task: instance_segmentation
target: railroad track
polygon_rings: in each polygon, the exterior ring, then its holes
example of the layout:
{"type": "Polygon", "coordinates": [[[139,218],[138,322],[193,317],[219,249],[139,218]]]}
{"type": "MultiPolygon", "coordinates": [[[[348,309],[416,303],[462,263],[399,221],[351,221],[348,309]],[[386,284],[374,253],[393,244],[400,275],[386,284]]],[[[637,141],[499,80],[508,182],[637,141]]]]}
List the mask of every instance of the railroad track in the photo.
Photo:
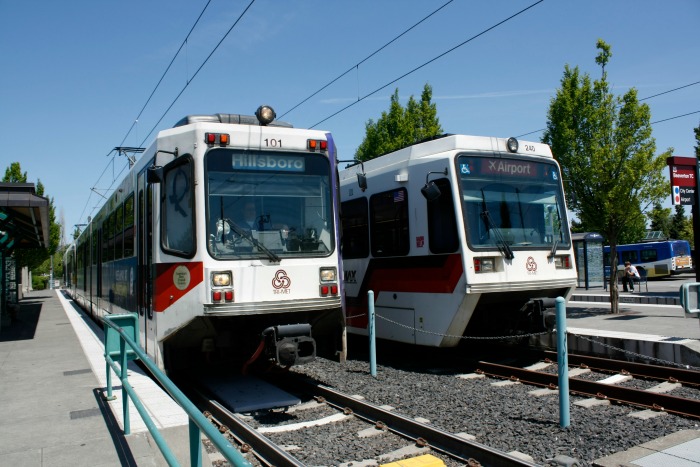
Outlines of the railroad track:
{"type": "MultiPolygon", "coordinates": [[[[454,465],[483,466],[531,466],[535,464],[462,437],[410,418],[343,393],[305,378],[289,377],[281,380],[275,379],[275,384],[312,395],[316,402],[309,405],[326,407],[317,419],[298,424],[308,427],[331,419],[336,423],[346,423],[350,420],[362,421],[367,436],[393,436],[402,439],[403,449],[380,456],[368,456],[374,458],[378,457],[383,462],[391,462],[391,456],[401,456],[401,452],[411,452],[415,455],[429,453],[437,454],[455,460],[454,465]]],[[[300,466],[305,464],[289,452],[290,446],[283,446],[273,440],[275,432],[290,430],[289,425],[277,427],[253,427],[244,416],[233,413],[220,403],[209,398],[204,392],[193,390],[189,392],[192,399],[219,427],[221,431],[230,434],[244,452],[252,452],[262,465],[287,466],[300,466]]],[[[373,465],[369,464],[356,464],[368,459],[337,459],[335,465],[340,465],[344,462],[350,465],[373,465]]],[[[347,438],[358,436],[357,426],[347,426],[347,438]]],[[[387,442],[387,446],[395,446],[398,441],[387,442]]],[[[294,437],[299,440],[313,435],[294,437]]],[[[306,429],[295,425],[295,429],[306,429]]],[[[305,447],[293,446],[301,450],[305,447]]]]}
{"type": "MultiPolygon", "coordinates": [[[[594,370],[617,373],[622,376],[619,380],[631,377],[665,381],[666,385],[642,390],[599,381],[591,381],[573,376],[569,376],[569,392],[598,399],[627,404],[657,411],[663,411],[686,417],[700,419],[700,399],[679,397],[663,393],[683,385],[700,388],[700,373],[695,371],[590,357],[578,355],[568,355],[570,367],[577,365],[580,370],[594,370]]],[[[484,361],[479,361],[475,373],[554,389],[558,388],[558,374],[484,361]]],[[[547,357],[543,363],[555,364],[557,362],[547,357]]],[[[574,376],[578,373],[570,370],[574,376]]],[[[550,352],[550,356],[557,355],[550,352]]]]}

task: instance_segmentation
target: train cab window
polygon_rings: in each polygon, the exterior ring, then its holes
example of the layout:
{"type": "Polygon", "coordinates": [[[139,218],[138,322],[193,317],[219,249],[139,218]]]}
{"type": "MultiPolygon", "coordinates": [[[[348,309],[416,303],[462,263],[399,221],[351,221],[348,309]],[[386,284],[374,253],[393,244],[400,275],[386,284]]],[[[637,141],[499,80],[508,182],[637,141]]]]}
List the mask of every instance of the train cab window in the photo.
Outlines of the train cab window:
{"type": "Polygon", "coordinates": [[[134,196],[133,192],[126,200],[124,204],[124,257],[130,257],[134,255],[134,196]]]}
{"type": "Polygon", "coordinates": [[[367,198],[363,197],[354,200],[343,202],[341,206],[342,240],[343,245],[342,250],[343,257],[347,259],[360,258],[366,258],[369,254],[369,237],[368,214],[368,205],[367,198]]]}
{"type": "Polygon", "coordinates": [[[436,200],[429,202],[427,207],[428,215],[428,226],[429,246],[431,253],[439,254],[442,253],[454,253],[459,247],[459,242],[456,219],[451,187],[448,178],[433,180],[440,190],[441,194],[436,200]]]}
{"type": "Polygon", "coordinates": [[[210,256],[218,260],[265,258],[276,261],[282,258],[298,257],[329,256],[335,249],[335,220],[333,214],[333,189],[330,164],[327,156],[317,153],[306,154],[281,151],[260,151],[220,148],[213,148],[208,151],[204,159],[205,176],[206,230],[207,246],[210,256]]]}
{"type": "Polygon", "coordinates": [[[164,182],[161,187],[162,216],[161,231],[161,245],[163,250],[174,255],[191,258],[195,254],[194,203],[193,162],[191,156],[182,156],[164,167],[164,182]]]}
{"type": "Polygon", "coordinates": [[[399,256],[406,256],[410,250],[408,212],[408,198],[405,187],[372,195],[370,199],[370,231],[372,255],[376,257],[399,256]]]}

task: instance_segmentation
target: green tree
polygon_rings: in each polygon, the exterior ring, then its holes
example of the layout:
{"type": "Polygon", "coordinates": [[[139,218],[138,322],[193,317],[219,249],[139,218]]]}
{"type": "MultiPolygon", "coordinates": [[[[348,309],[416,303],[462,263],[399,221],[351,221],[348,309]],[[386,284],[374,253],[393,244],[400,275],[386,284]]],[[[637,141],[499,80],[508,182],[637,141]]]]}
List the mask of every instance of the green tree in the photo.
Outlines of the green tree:
{"type": "Polygon", "coordinates": [[[21,171],[20,162],[13,162],[10,166],[6,168],[5,175],[2,181],[6,183],[27,183],[27,172],[22,173],[21,171]]]}
{"type": "Polygon", "coordinates": [[[650,221],[650,230],[655,231],[661,231],[666,238],[668,238],[671,226],[671,208],[663,208],[660,202],[655,202],[652,210],[647,215],[650,221]]]}
{"type": "Polygon", "coordinates": [[[669,234],[669,238],[676,239],[681,239],[685,226],[686,217],[685,216],[685,210],[683,205],[675,205],[675,212],[673,216],[670,221],[669,234]]]}
{"type": "Polygon", "coordinates": [[[366,135],[356,152],[355,159],[365,161],[410,145],[422,140],[441,134],[443,130],[437,117],[436,105],[431,102],[432,96],[432,89],[430,85],[426,84],[421,95],[420,103],[411,96],[405,109],[400,103],[398,89],[391,95],[389,112],[382,112],[381,116],[376,122],[371,119],[366,123],[366,135]]]}
{"type": "MultiPolygon", "coordinates": [[[[611,245],[611,271],[617,271],[616,249],[626,228],[644,221],[643,211],[663,197],[666,191],[662,170],[671,151],[655,156],[656,144],[652,135],[649,106],[639,103],[636,90],[632,88],[621,96],[614,96],[610,89],[605,68],[611,56],[610,46],[600,39],[596,46],[599,51],[595,62],[602,67],[602,78],[593,81],[587,73],[581,73],[578,67],[565,66],[561,87],[551,101],[548,113],[547,127],[542,141],[549,144],[561,165],[566,189],[570,196],[569,205],[585,226],[602,234],[611,245]]],[[[610,292],[612,313],[618,313],[618,293],[612,274],[610,292]]]]}

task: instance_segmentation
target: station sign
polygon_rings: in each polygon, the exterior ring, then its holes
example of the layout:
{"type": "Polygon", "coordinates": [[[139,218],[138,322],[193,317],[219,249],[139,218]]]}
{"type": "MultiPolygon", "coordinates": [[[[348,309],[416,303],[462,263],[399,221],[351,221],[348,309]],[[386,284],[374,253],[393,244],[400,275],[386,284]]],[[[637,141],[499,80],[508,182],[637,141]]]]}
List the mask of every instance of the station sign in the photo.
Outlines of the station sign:
{"type": "Polygon", "coordinates": [[[667,158],[667,162],[669,170],[672,194],[672,205],[695,205],[696,191],[698,189],[697,170],[697,159],[690,157],[683,157],[676,156],[667,158]]]}

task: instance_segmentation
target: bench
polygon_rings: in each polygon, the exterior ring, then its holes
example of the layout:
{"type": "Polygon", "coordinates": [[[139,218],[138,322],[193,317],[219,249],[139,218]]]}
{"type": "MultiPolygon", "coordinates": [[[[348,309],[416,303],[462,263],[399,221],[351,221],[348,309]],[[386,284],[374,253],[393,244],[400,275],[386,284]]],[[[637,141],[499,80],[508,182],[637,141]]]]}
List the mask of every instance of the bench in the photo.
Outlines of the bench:
{"type": "MultiPolygon", "coordinates": [[[[633,282],[638,290],[641,290],[641,285],[644,284],[646,293],[648,290],[647,271],[643,268],[638,268],[639,278],[633,278],[633,282]]],[[[616,283],[620,283],[624,274],[624,270],[618,270],[616,283]]],[[[604,290],[607,290],[610,277],[607,274],[604,280],[604,290]]]]}

